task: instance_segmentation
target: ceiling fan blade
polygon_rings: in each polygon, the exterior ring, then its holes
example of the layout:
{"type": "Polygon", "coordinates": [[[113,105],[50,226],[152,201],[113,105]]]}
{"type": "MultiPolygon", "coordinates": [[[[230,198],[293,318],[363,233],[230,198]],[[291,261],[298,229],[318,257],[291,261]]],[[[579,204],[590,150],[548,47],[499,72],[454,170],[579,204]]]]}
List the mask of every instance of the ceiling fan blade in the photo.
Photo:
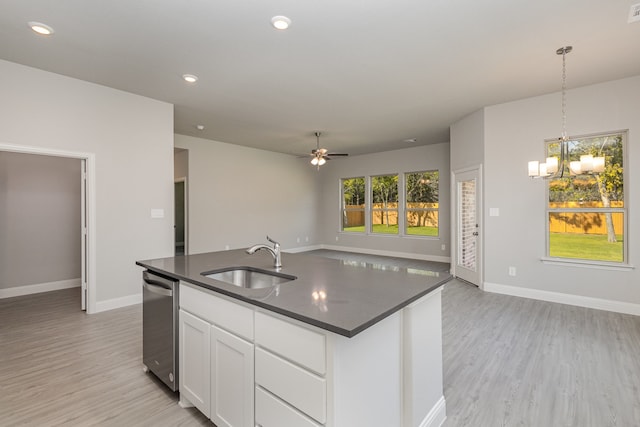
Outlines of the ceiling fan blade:
{"type": "Polygon", "coordinates": [[[347,156],[350,154],[344,153],[326,153],[325,156],[347,156]]]}

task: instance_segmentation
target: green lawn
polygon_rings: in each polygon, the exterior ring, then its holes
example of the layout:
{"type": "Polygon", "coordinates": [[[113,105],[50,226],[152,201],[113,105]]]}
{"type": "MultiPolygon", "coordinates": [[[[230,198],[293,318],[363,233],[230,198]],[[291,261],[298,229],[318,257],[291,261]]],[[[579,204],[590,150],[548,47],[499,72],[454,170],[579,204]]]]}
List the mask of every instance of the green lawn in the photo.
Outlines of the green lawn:
{"type": "Polygon", "coordinates": [[[623,246],[622,235],[617,235],[618,242],[612,243],[608,243],[606,235],[593,235],[570,233],[550,233],[550,256],[566,258],[596,260],[602,261],[619,262],[623,262],[623,246]]]}
{"type": "MultiPolygon", "coordinates": [[[[438,236],[438,227],[431,227],[425,226],[423,227],[409,227],[407,235],[432,236],[438,236]]],[[[373,226],[373,233],[382,234],[398,234],[398,225],[383,225],[377,224],[373,226]]],[[[365,230],[364,224],[361,226],[349,227],[345,227],[343,231],[352,232],[364,232],[365,230]]]]}

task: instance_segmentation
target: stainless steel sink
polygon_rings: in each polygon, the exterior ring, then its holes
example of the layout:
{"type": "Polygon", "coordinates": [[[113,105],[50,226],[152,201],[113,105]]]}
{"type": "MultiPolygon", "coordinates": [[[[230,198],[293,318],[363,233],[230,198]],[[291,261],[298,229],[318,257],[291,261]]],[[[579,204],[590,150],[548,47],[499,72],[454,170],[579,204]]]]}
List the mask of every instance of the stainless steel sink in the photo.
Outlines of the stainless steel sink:
{"type": "Polygon", "coordinates": [[[200,274],[206,277],[244,288],[252,289],[267,288],[291,281],[296,279],[297,277],[280,273],[259,269],[252,267],[246,267],[232,267],[209,271],[200,274]]]}

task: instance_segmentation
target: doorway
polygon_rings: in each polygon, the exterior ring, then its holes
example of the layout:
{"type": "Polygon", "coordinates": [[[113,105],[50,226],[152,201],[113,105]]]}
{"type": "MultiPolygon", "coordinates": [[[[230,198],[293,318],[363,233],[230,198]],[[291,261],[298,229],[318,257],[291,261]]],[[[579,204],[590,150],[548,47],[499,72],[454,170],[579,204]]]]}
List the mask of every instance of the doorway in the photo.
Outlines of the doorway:
{"type": "MultiPolygon", "coordinates": [[[[0,151],[14,153],[31,154],[71,159],[80,161],[80,173],[78,177],[80,181],[80,220],[77,226],[80,230],[81,247],[79,253],[81,267],[80,288],[80,301],[82,309],[90,313],[95,312],[96,301],[95,296],[95,240],[92,236],[95,236],[95,155],[91,153],[69,152],[37,147],[17,146],[0,143],[0,151]]],[[[64,284],[54,283],[52,289],[48,289],[46,285],[40,289],[37,285],[26,293],[43,292],[50,290],[54,290],[56,286],[64,286],[64,284]]]]}
{"type": "Polygon", "coordinates": [[[188,254],[188,227],[187,220],[188,216],[187,211],[187,179],[184,177],[174,181],[174,213],[175,223],[174,227],[175,233],[175,255],[178,256],[188,254]]]}
{"type": "Polygon", "coordinates": [[[455,251],[454,255],[453,272],[456,277],[482,288],[482,241],[481,230],[482,216],[481,202],[482,198],[481,167],[454,172],[455,198],[455,218],[454,245],[455,251]]]}

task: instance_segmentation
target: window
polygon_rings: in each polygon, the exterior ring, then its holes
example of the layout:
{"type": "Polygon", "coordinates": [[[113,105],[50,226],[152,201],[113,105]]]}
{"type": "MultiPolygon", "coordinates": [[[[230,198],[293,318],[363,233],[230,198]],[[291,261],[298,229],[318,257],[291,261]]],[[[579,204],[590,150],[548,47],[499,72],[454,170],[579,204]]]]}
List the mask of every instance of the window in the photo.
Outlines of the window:
{"type": "Polygon", "coordinates": [[[424,172],[405,173],[405,233],[408,235],[431,236],[438,236],[438,201],[439,175],[438,171],[428,171],[424,172]]]}
{"type": "MultiPolygon", "coordinates": [[[[626,133],[615,133],[579,138],[569,141],[569,161],[579,161],[581,155],[605,156],[605,167],[603,172],[583,175],[571,175],[548,181],[547,223],[548,227],[548,257],[611,263],[626,263],[625,249],[627,209],[624,202],[624,148],[626,133]]],[[[560,144],[556,141],[551,141],[547,143],[548,156],[559,156],[560,144]]]]}
{"type": "Polygon", "coordinates": [[[342,197],[342,231],[365,233],[365,177],[358,177],[356,178],[341,179],[342,197]]]}
{"type": "Polygon", "coordinates": [[[394,175],[387,175],[375,176],[371,178],[372,201],[371,212],[371,225],[373,233],[390,234],[398,234],[398,174],[394,175]]]}

